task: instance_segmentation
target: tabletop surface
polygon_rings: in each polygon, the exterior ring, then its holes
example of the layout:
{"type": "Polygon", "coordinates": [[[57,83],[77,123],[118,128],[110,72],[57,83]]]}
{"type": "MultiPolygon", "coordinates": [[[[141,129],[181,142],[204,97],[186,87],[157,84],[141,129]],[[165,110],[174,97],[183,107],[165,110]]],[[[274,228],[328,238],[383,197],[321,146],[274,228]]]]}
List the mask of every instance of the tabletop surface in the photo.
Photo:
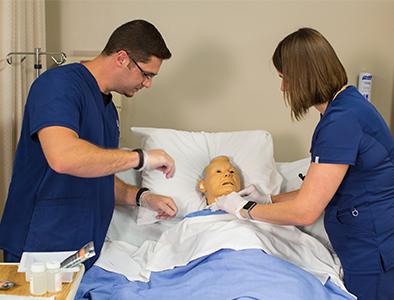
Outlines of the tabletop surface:
{"type": "MultiPolygon", "coordinates": [[[[25,273],[17,272],[18,268],[18,263],[0,263],[0,281],[10,281],[19,283],[13,287],[9,289],[0,289],[0,295],[6,294],[10,295],[29,296],[33,296],[30,293],[30,283],[26,281],[25,273]]],[[[66,299],[73,299],[75,294],[83,275],[84,271],[84,265],[82,264],[79,272],[75,272],[73,276],[73,281],[70,283],[63,283],[61,292],[55,293],[51,293],[47,292],[39,297],[46,297],[55,296],[55,300],[66,299]]]]}

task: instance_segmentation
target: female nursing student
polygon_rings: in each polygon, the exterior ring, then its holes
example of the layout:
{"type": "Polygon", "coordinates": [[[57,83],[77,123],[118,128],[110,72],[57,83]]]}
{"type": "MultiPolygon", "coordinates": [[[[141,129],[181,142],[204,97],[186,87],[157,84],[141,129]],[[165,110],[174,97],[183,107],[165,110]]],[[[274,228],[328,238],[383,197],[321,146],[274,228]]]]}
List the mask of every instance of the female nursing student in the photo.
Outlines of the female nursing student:
{"type": "MultiPolygon", "coordinates": [[[[300,190],[271,197],[273,204],[242,205],[246,202],[236,193],[216,199],[218,207],[234,214],[238,210],[243,218],[249,215],[252,219],[277,224],[308,225],[313,223],[325,209],[325,227],[331,242],[342,263],[344,270],[344,281],[348,290],[360,299],[394,299],[394,141],[389,129],[377,110],[352,86],[347,86],[347,75],[335,52],[327,40],[318,31],[308,28],[302,28],[283,39],[276,48],[273,57],[273,62],[282,80],[281,90],[291,109],[292,117],[300,121],[312,106],[321,113],[321,118],[314,132],[311,149],[311,164],[300,190]],[[253,208],[244,214],[245,208],[253,208]]],[[[254,194],[256,199],[266,196],[260,194],[255,189],[254,194]]]]}

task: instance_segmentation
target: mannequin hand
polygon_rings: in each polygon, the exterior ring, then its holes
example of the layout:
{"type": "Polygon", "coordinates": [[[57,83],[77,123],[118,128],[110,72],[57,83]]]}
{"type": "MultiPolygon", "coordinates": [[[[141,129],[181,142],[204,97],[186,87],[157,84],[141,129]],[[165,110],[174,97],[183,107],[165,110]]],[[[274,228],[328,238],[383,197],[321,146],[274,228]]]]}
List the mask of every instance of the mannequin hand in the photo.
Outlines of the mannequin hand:
{"type": "Polygon", "coordinates": [[[141,207],[147,208],[147,209],[158,212],[157,219],[165,219],[165,220],[173,218],[178,213],[178,209],[172,198],[155,194],[151,192],[144,192],[141,197],[140,202],[141,207]]]}
{"type": "Polygon", "coordinates": [[[216,203],[218,208],[224,210],[229,213],[234,215],[238,218],[241,219],[245,219],[240,215],[240,211],[243,207],[248,201],[243,198],[238,194],[235,192],[233,192],[229,194],[224,196],[219,197],[216,199],[216,203]]]}
{"type": "Polygon", "coordinates": [[[175,164],[174,160],[163,150],[161,149],[158,149],[154,150],[144,151],[144,165],[142,169],[147,170],[157,170],[161,171],[165,174],[166,178],[171,178],[174,176],[175,172],[175,164]]]}
{"type": "Polygon", "coordinates": [[[271,196],[260,193],[255,186],[256,185],[251,184],[246,188],[237,193],[242,197],[242,198],[246,200],[255,202],[261,204],[272,204],[271,196]]]}

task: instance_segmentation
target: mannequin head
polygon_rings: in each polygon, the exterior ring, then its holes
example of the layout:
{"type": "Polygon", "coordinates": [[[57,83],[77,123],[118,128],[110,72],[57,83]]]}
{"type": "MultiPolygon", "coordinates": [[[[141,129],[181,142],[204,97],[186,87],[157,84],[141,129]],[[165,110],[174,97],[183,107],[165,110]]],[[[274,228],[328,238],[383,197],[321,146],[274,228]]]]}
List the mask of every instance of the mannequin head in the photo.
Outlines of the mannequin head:
{"type": "Polygon", "coordinates": [[[207,201],[209,205],[213,203],[215,199],[221,196],[226,195],[232,192],[239,192],[241,189],[241,181],[237,171],[230,162],[228,157],[224,156],[219,156],[211,161],[211,162],[205,169],[205,179],[200,180],[198,184],[198,189],[206,195],[207,201]]]}

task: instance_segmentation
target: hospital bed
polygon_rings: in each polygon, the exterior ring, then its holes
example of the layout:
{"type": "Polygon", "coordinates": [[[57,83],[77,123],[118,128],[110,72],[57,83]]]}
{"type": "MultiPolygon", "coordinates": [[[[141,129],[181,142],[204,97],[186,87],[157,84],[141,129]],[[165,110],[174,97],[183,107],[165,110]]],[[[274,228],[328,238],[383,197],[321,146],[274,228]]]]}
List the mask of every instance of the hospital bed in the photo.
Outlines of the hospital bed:
{"type": "Polygon", "coordinates": [[[177,216],[172,220],[158,221],[155,217],[155,213],[144,208],[117,205],[101,255],[93,267],[85,273],[75,299],[289,299],[357,299],[343,286],[341,264],[331,247],[322,222],[322,216],[311,226],[302,227],[274,225],[255,221],[241,220],[222,211],[207,210],[204,196],[197,188],[198,181],[202,178],[204,169],[215,156],[227,155],[240,174],[243,187],[253,184],[263,193],[272,194],[298,189],[302,182],[298,174],[306,174],[309,164],[309,158],[287,163],[276,163],[273,158],[273,145],[271,135],[264,130],[207,133],[151,128],[131,128],[141,139],[142,148],[146,150],[162,148],[174,158],[176,163],[176,173],[174,178],[166,180],[161,172],[151,171],[139,173],[134,170],[118,173],[118,177],[127,183],[147,187],[153,192],[173,197],[179,209],[177,216]]]}

